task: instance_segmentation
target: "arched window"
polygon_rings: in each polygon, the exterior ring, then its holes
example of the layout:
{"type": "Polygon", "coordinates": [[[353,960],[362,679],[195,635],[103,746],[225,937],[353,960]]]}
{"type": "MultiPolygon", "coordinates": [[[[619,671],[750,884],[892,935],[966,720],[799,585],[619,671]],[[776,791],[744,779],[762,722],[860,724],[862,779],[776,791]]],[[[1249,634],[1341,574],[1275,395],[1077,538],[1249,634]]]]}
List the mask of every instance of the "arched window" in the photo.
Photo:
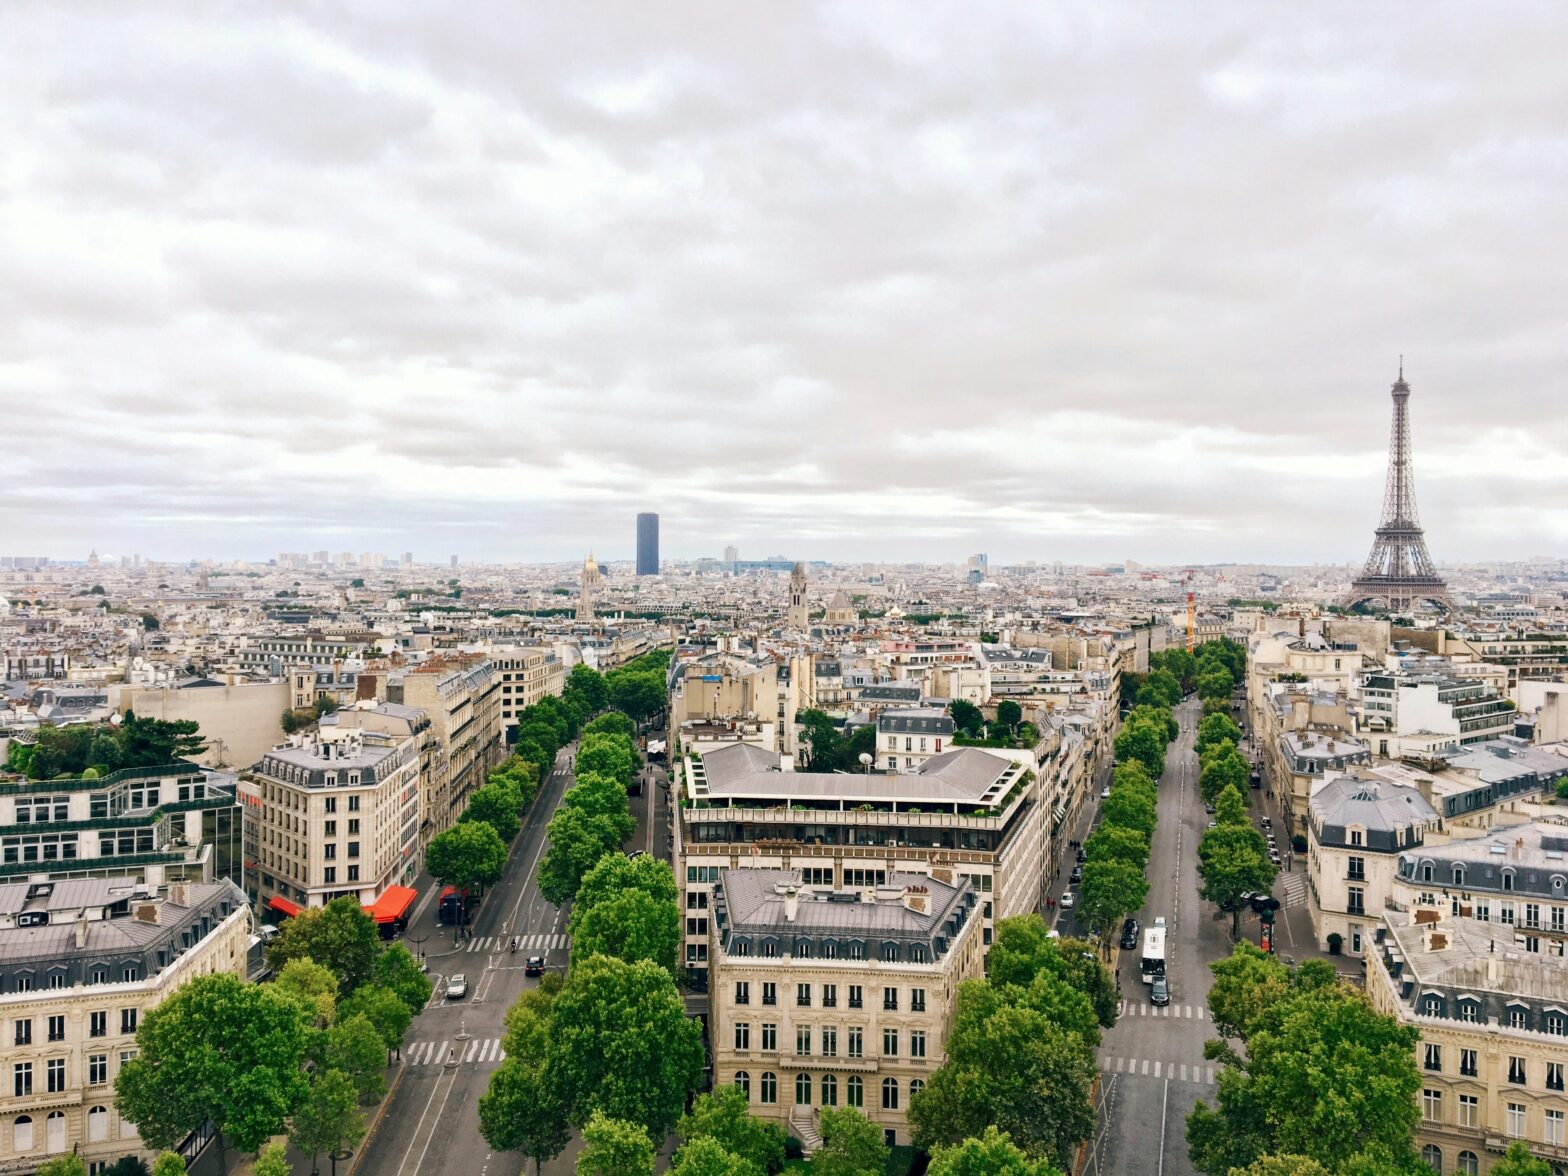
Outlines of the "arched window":
{"type": "Polygon", "coordinates": [[[733,1080],[734,1084],[749,1096],[750,1092],[750,1077],[748,1071],[741,1070],[736,1072],[733,1080]]]}
{"type": "Polygon", "coordinates": [[[89,1142],[98,1142],[108,1139],[108,1108],[102,1105],[91,1107],[87,1115],[87,1137],[89,1142]]]}
{"type": "Polygon", "coordinates": [[[1465,883],[1465,879],[1466,875],[1464,866],[1456,863],[1452,868],[1452,875],[1453,885],[1462,887],[1465,883]]]}
{"type": "Polygon", "coordinates": [[[821,1105],[825,1107],[837,1106],[838,1099],[837,1078],[832,1074],[824,1074],[821,1080],[821,1105]]]}
{"type": "Polygon", "coordinates": [[[27,1115],[20,1115],[15,1120],[13,1126],[13,1151],[24,1152],[32,1150],[34,1146],[34,1132],[33,1119],[27,1115]]]}
{"type": "Polygon", "coordinates": [[[1505,868],[1502,872],[1501,878],[1502,890],[1505,892],[1512,892],[1514,888],[1515,875],[1512,869],[1505,868]]]}
{"type": "Polygon", "coordinates": [[[811,1075],[804,1073],[796,1074],[795,1083],[795,1104],[810,1106],[812,1100],[811,1075]]]}
{"type": "Polygon", "coordinates": [[[46,1122],[46,1149],[52,1153],[58,1153],[66,1150],[66,1116],[64,1112],[59,1110],[49,1113],[46,1122]]]}
{"type": "Polygon", "coordinates": [[[759,1101],[763,1104],[777,1104],[777,1078],[773,1072],[763,1072],[760,1079],[759,1101]]]}
{"type": "Polygon", "coordinates": [[[1423,1147],[1422,1152],[1422,1161],[1432,1169],[1436,1176],[1443,1176],[1443,1154],[1439,1147],[1430,1144],[1423,1147]]]}
{"type": "Polygon", "coordinates": [[[1421,867],[1421,881],[1429,883],[1433,881],[1434,871],[1431,863],[1423,863],[1421,867]]]}
{"type": "Polygon", "coordinates": [[[1463,1176],[1478,1176],[1479,1168],[1478,1158],[1475,1152],[1464,1150],[1458,1153],[1456,1171],[1463,1176]]]}
{"type": "Polygon", "coordinates": [[[846,1106],[861,1108],[864,1100],[863,1081],[861,1075],[849,1075],[846,1084],[846,1106]]]}
{"type": "Polygon", "coordinates": [[[899,1092],[898,1081],[894,1078],[889,1077],[884,1079],[882,1083],[882,1110],[897,1110],[899,1105],[899,1092]]]}
{"type": "Polygon", "coordinates": [[[909,1091],[909,1096],[912,1103],[916,1095],[923,1090],[925,1083],[922,1079],[915,1079],[910,1082],[909,1091]]]}

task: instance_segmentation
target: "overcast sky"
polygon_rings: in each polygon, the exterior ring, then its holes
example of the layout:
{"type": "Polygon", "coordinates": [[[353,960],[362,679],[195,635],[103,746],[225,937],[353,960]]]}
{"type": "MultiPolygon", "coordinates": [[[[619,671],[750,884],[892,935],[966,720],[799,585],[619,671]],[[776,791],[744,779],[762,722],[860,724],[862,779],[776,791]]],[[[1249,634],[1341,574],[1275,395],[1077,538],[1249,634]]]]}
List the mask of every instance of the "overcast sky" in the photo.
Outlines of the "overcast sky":
{"type": "Polygon", "coordinates": [[[390,3],[234,6],[12,3],[0,10],[0,430],[5,439],[0,554],[250,557],[322,549],[518,560],[630,555],[637,509],[662,513],[664,554],[885,559],[1079,560],[1361,562],[1381,504],[1392,379],[1406,354],[1422,519],[1439,562],[1568,551],[1568,9],[1560,5],[1052,5],[442,5],[390,3]]]}

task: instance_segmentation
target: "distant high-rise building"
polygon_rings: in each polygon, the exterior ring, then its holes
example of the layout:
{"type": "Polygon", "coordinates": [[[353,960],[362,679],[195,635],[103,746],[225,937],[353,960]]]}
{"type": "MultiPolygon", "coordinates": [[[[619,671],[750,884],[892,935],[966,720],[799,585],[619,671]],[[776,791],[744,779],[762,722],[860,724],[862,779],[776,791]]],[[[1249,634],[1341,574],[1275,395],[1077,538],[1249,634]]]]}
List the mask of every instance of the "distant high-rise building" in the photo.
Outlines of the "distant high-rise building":
{"type": "Polygon", "coordinates": [[[739,557],[738,549],[734,544],[724,547],[724,563],[731,565],[729,570],[734,571],[733,565],[738,561],[739,557]]]}
{"type": "Polygon", "coordinates": [[[401,558],[401,563],[403,567],[410,567],[413,563],[413,556],[411,552],[403,552],[401,558]]]}
{"type": "Polygon", "coordinates": [[[659,575],[659,517],[657,513],[645,512],[636,515],[636,574],[640,576],[659,575]]]}
{"type": "Polygon", "coordinates": [[[450,556],[450,567],[455,570],[459,565],[459,559],[458,555],[454,554],[450,556]]]}

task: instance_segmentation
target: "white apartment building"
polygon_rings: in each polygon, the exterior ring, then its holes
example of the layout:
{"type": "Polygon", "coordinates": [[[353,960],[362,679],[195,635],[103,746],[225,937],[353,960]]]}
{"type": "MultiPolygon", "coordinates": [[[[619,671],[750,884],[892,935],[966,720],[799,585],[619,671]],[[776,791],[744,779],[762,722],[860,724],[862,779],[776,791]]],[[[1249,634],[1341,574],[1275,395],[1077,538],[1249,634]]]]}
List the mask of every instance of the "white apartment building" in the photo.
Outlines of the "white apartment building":
{"type": "Polygon", "coordinates": [[[1456,672],[1429,668],[1365,669],[1354,676],[1349,694],[1355,735],[1367,742],[1379,757],[1394,758],[1438,754],[1513,733],[1516,706],[1498,692],[1494,681],[1472,673],[1462,676],[1456,672]]]}
{"type": "Polygon", "coordinates": [[[877,717],[877,765],[891,772],[913,772],[932,758],[952,749],[955,724],[952,718],[941,708],[902,708],[882,711],[877,717]]]}

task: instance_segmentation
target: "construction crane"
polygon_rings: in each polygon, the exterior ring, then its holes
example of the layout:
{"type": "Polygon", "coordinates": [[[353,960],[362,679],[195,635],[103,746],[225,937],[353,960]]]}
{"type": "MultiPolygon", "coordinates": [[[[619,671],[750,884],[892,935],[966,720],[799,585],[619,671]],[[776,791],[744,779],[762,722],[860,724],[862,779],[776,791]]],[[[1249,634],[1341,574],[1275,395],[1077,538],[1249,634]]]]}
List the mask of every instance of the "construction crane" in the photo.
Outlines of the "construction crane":
{"type": "Polygon", "coordinates": [[[1191,571],[1183,579],[1183,584],[1187,588],[1186,597],[1186,649],[1189,654],[1193,654],[1195,650],[1196,619],[1195,596],[1190,586],[1191,571]]]}

